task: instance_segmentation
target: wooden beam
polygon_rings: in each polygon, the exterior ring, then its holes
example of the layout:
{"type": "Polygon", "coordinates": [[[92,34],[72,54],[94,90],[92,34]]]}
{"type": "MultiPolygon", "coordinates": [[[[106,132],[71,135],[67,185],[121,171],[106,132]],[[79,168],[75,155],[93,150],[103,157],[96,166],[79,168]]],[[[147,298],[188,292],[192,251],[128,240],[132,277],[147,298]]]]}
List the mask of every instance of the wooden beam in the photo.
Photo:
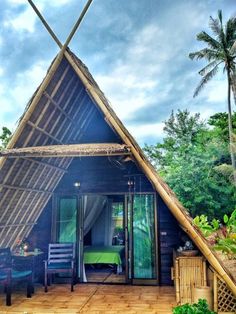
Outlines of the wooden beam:
{"type": "Polygon", "coordinates": [[[0,156],[5,157],[75,157],[96,156],[108,156],[125,155],[129,155],[130,151],[128,146],[115,143],[103,143],[99,144],[95,143],[96,144],[81,144],[61,145],[43,146],[29,147],[9,149],[0,151],[0,156]]]}
{"type": "Polygon", "coordinates": [[[4,228],[8,228],[22,226],[31,225],[29,226],[34,225],[35,225],[38,223],[36,222],[33,222],[29,223],[15,223],[7,225],[3,224],[1,225],[0,223],[0,229],[4,228]]]}
{"type": "Polygon", "coordinates": [[[67,169],[57,166],[50,164],[44,161],[33,159],[32,159],[28,157],[19,157],[22,159],[27,160],[33,163],[37,163],[37,164],[47,167],[51,169],[54,169],[61,172],[66,173],[67,171],[67,169]]]}
{"type": "Polygon", "coordinates": [[[49,101],[65,116],[71,123],[75,123],[75,121],[65,112],[53,98],[45,91],[44,94],[49,101]]]}
{"type": "Polygon", "coordinates": [[[5,184],[1,184],[1,189],[4,188],[16,190],[23,191],[32,192],[41,193],[50,194],[50,195],[53,193],[45,190],[31,189],[33,188],[31,188],[19,186],[14,186],[5,184]]]}
{"type": "Polygon", "coordinates": [[[53,136],[49,133],[47,132],[43,129],[39,127],[30,121],[27,121],[27,124],[31,126],[33,128],[39,131],[45,135],[58,143],[63,144],[59,139],[53,136]]]}

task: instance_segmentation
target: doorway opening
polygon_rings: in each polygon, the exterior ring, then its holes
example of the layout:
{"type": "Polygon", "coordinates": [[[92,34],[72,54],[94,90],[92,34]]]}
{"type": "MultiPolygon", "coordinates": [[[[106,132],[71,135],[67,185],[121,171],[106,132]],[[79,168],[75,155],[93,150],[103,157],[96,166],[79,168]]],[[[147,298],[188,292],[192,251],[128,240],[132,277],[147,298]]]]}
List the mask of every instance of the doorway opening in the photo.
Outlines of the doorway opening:
{"type": "Polygon", "coordinates": [[[157,230],[156,205],[155,195],[151,193],[123,194],[107,195],[97,194],[71,195],[58,195],[56,198],[56,211],[54,219],[54,241],[61,242],[76,242],[77,248],[77,277],[80,282],[119,284],[129,283],[134,284],[158,284],[158,263],[157,230]]]}

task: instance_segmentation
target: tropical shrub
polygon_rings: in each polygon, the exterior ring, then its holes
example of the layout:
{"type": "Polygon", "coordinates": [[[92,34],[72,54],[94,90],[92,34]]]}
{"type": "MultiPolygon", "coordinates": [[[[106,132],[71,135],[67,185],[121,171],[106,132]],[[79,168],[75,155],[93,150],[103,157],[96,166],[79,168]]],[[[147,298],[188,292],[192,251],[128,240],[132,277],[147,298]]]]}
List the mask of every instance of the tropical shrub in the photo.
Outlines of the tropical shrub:
{"type": "Polygon", "coordinates": [[[213,232],[217,231],[220,227],[220,225],[219,220],[215,219],[215,218],[210,222],[208,222],[208,217],[205,215],[199,215],[201,216],[197,216],[193,219],[193,223],[201,230],[202,234],[206,237],[212,234],[213,232]]]}
{"type": "Polygon", "coordinates": [[[215,314],[215,312],[210,310],[209,309],[207,302],[205,299],[200,299],[199,298],[198,303],[191,304],[193,305],[187,303],[183,305],[178,306],[174,308],[173,309],[173,314],[215,314]]]}
{"type": "Polygon", "coordinates": [[[226,213],[223,217],[224,224],[222,226],[218,220],[214,219],[210,222],[208,221],[208,217],[204,215],[197,216],[193,219],[193,223],[198,227],[204,236],[208,239],[211,244],[214,244],[213,248],[218,251],[220,251],[226,255],[230,259],[236,259],[236,208],[229,217],[226,213]]]}

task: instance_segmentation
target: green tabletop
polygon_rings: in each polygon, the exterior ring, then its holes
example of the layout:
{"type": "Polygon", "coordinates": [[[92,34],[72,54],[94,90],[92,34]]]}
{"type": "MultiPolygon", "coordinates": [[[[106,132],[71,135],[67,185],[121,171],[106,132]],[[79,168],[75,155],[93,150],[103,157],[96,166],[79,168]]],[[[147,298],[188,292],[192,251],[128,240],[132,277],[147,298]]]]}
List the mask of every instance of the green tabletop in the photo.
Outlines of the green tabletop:
{"type": "Polygon", "coordinates": [[[121,258],[121,254],[124,249],[124,246],[86,246],[84,249],[84,264],[112,264],[121,265],[122,263],[121,258]]]}

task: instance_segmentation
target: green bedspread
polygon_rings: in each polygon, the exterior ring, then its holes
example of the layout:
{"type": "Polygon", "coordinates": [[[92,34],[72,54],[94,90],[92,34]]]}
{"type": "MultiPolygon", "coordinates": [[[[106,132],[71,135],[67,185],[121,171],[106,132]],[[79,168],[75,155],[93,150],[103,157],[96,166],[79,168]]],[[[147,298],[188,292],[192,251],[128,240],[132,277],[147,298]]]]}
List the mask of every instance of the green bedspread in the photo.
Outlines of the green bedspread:
{"type": "Polygon", "coordinates": [[[121,254],[122,254],[124,250],[124,246],[96,246],[86,246],[84,249],[84,264],[112,264],[121,265],[122,263],[121,258],[121,254]]]}

